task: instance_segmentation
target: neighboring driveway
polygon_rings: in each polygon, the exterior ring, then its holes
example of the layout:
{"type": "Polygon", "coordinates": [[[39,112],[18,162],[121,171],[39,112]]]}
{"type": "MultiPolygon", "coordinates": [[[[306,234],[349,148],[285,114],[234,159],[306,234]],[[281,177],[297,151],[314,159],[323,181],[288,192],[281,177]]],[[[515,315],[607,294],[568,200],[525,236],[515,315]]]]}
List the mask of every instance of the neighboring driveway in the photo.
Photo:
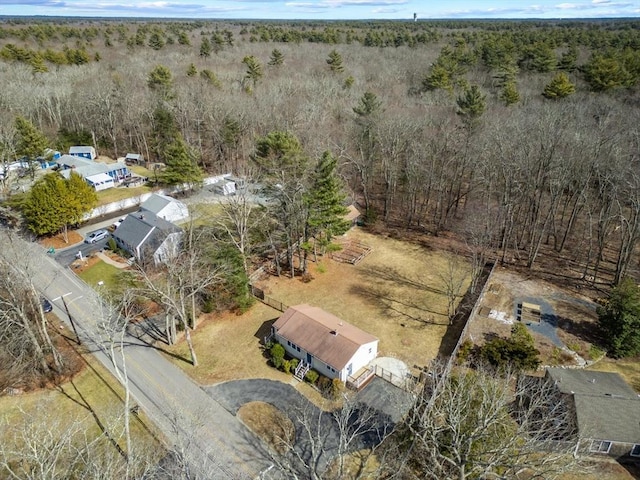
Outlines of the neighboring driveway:
{"type": "Polygon", "coordinates": [[[526,326],[532,331],[541,334],[547,338],[556,346],[562,349],[563,348],[567,348],[557,334],[557,318],[553,308],[549,302],[537,297],[521,297],[515,299],[513,316],[518,319],[517,309],[519,304],[525,302],[539,305],[540,309],[540,322],[526,322],[526,326]]]}

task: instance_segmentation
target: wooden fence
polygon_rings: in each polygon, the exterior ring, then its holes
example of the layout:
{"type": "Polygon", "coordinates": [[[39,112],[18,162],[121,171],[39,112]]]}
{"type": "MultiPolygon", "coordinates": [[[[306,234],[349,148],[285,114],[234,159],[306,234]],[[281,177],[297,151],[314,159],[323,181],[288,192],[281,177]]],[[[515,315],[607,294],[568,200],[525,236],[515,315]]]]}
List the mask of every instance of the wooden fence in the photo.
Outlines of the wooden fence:
{"type": "Polygon", "coordinates": [[[252,295],[263,303],[279,311],[283,312],[289,308],[289,306],[285,304],[266,295],[263,290],[256,287],[250,284],[250,290],[252,295]]]}
{"type": "Polygon", "coordinates": [[[496,266],[497,262],[487,262],[483,270],[483,273],[481,278],[482,286],[471,310],[463,319],[465,323],[461,331],[454,348],[451,353],[447,363],[447,373],[455,363],[459,349],[465,338],[470,322],[478,313],[486,292],[487,286],[496,266]],[[489,272],[485,274],[484,271],[490,267],[489,272]]]}

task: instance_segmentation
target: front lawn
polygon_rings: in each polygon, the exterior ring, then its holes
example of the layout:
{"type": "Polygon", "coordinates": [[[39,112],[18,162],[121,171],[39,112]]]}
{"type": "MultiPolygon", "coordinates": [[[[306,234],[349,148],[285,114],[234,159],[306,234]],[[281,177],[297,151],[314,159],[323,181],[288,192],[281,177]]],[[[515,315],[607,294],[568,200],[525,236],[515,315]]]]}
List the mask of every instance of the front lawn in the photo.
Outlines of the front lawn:
{"type": "Polygon", "coordinates": [[[120,282],[120,275],[122,270],[106,263],[96,257],[88,259],[87,263],[76,270],[79,277],[89,285],[95,288],[102,282],[103,288],[110,290],[115,289],[120,282]]]}

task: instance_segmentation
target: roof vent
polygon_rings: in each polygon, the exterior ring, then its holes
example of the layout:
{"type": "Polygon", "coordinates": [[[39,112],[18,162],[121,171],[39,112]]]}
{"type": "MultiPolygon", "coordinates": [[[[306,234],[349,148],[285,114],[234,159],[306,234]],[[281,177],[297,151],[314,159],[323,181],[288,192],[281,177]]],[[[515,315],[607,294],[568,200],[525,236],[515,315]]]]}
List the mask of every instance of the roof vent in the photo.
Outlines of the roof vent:
{"type": "Polygon", "coordinates": [[[595,384],[596,383],[596,379],[594,377],[591,381],[591,383],[595,384]]]}
{"type": "Polygon", "coordinates": [[[336,336],[338,335],[338,332],[335,330],[331,330],[330,333],[331,335],[336,336]]]}

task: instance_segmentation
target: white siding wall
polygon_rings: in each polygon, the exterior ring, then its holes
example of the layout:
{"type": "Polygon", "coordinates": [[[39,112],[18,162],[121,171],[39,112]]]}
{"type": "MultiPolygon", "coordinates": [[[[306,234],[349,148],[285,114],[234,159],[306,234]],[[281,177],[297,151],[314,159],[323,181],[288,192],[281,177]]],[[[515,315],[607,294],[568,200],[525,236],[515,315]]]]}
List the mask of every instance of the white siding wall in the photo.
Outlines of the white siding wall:
{"type": "MultiPolygon", "coordinates": [[[[372,360],[376,358],[377,354],[378,340],[361,346],[348,363],[346,367],[341,371],[330,371],[325,363],[314,357],[312,361],[311,368],[316,370],[321,374],[329,378],[338,378],[345,383],[348,378],[348,367],[350,363],[352,366],[351,374],[355,374],[359,369],[369,364],[372,360]]],[[[297,349],[287,343],[287,339],[283,338],[275,331],[275,340],[282,345],[289,356],[306,361],[307,356],[307,352],[301,348],[297,349]]]]}
{"type": "MultiPolygon", "coordinates": [[[[377,354],[378,340],[361,346],[353,356],[351,360],[352,368],[351,375],[355,374],[359,369],[369,364],[372,360],[376,358],[377,354]]],[[[341,380],[346,382],[348,376],[346,367],[341,374],[341,380]]]]}

